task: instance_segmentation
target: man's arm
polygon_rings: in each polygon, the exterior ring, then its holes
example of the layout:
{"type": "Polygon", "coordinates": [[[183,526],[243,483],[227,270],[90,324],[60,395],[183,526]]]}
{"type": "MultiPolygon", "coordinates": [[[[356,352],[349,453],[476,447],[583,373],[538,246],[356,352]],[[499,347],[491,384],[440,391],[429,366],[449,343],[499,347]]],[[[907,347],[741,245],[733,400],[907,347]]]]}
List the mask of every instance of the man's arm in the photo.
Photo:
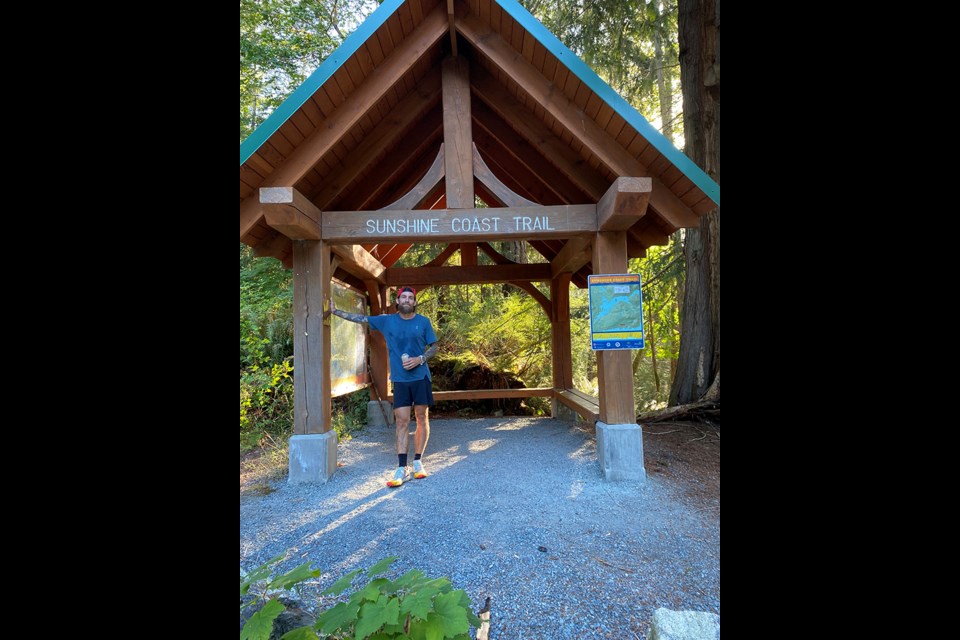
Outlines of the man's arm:
{"type": "Polygon", "coordinates": [[[438,351],[438,344],[434,343],[429,345],[424,354],[425,360],[428,360],[434,356],[438,351]]]}
{"type": "Polygon", "coordinates": [[[332,296],[329,300],[329,308],[331,309],[331,313],[336,316],[352,322],[364,324],[368,324],[368,316],[361,314],[347,313],[335,308],[332,296]]]}

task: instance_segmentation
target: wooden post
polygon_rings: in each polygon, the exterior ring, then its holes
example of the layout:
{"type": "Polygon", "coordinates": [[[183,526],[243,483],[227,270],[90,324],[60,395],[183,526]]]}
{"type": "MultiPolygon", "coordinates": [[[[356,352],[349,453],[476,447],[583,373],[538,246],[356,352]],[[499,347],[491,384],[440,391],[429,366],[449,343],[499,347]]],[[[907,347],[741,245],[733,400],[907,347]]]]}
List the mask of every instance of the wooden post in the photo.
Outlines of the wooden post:
{"type": "Polygon", "coordinates": [[[296,435],[327,433],[331,428],[330,329],[329,322],[324,322],[323,315],[324,302],[330,294],[331,258],[329,245],[321,241],[305,240],[294,240],[293,244],[294,306],[294,431],[296,435]]]}
{"type": "Polygon", "coordinates": [[[474,205],[474,186],[472,128],[469,77],[469,63],[466,57],[455,57],[445,59],[442,64],[442,93],[447,207],[451,209],[472,209],[474,205]]]}
{"type": "MultiPolygon", "coordinates": [[[[370,364],[372,376],[370,394],[371,401],[379,401],[387,398],[388,392],[387,384],[389,368],[389,363],[386,343],[382,333],[378,331],[369,331],[370,355],[370,364]]],[[[379,315],[383,313],[380,285],[374,280],[364,280],[370,302],[370,315],[379,315]]]]}
{"type": "MultiPolygon", "coordinates": [[[[572,273],[564,271],[551,280],[551,315],[553,389],[569,389],[573,388],[571,339],[569,313],[569,287],[572,273]]],[[[558,401],[555,397],[551,402],[552,406],[552,415],[557,416],[558,410],[558,401]]]]}
{"type": "MultiPolygon", "coordinates": [[[[600,420],[608,424],[636,424],[636,418],[633,391],[633,379],[631,350],[617,350],[615,351],[596,351],[597,359],[600,408],[600,420]]],[[[626,231],[600,232],[595,239],[592,264],[596,275],[626,273],[628,269],[626,231]]]]}
{"type": "Polygon", "coordinates": [[[477,242],[466,242],[460,244],[461,266],[468,267],[477,266],[477,242]]]}

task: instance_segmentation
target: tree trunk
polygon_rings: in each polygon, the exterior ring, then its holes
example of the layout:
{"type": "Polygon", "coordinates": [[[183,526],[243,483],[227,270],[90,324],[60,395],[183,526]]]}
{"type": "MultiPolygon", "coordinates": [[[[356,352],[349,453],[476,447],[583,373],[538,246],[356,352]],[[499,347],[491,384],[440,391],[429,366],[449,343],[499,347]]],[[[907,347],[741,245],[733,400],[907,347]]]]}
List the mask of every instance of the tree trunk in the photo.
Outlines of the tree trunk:
{"type": "MultiPolygon", "coordinates": [[[[686,273],[678,368],[670,399],[670,405],[689,403],[703,396],[720,370],[720,212],[718,208],[702,218],[699,228],[687,229],[684,248],[686,273]]],[[[681,79],[684,109],[685,153],[716,181],[720,183],[720,39],[720,0],[679,0],[679,28],[681,79]]]]}

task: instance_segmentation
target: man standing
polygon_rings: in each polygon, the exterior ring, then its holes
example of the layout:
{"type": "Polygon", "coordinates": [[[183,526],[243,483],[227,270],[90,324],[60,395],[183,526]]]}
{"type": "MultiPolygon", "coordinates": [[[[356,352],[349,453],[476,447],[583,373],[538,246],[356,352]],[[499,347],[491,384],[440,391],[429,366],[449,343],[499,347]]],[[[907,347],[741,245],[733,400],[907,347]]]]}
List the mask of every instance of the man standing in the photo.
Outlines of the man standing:
{"type": "Polygon", "coordinates": [[[428,407],[433,405],[432,378],[427,362],[437,351],[437,339],[429,319],[416,313],[416,289],[406,286],[398,289],[396,302],[398,310],[396,314],[368,316],[343,312],[335,308],[332,297],[330,303],[331,313],[348,321],[366,324],[382,333],[387,344],[393,389],[398,467],[386,485],[390,487],[399,487],[409,478],[407,466],[408,435],[411,407],[415,408],[416,421],[415,442],[415,455],[413,463],[413,478],[427,478],[421,459],[429,438],[428,407]]]}

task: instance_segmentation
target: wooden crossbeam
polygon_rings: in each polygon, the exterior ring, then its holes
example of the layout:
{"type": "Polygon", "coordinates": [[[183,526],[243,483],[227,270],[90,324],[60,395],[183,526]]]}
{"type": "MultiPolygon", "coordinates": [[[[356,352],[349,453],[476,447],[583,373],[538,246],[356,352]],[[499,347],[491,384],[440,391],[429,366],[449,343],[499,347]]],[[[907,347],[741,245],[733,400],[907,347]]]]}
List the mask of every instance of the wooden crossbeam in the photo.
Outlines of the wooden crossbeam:
{"type": "Polygon", "coordinates": [[[628,229],[634,225],[646,212],[652,186],[652,180],[648,177],[639,178],[635,177],[619,177],[613,183],[597,205],[598,230],[605,231],[620,231],[628,229]]]}
{"type": "MultiPolygon", "coordinates": [[[[529,294],[541,307],[548,318],[552,318],[551,303],[550,299],[546,296],[530,282],[520,282],[512,281],[507,283],[522,290],[529,294]]],[[[478,248],[482,251],[498,265],[518,264],[495,250],[486,242],[477,244],[478,248]]]]}
{"type": "Polygon", "coordinates": [[[322,234],[324,239],[332,243],[354,243],[418,241],[425,242],[453,241],[458,242],[545,238],[566,238],[593,235],[596,230],[596,205],[564,205],[545,207],[520,207],[492,208],[468,211],[452,209],[379,211],[324,211],[322,221],[322,234]]]}
{"type": "Polygon", "coordinates": [[[459,244],[451,244],[444,248],[438,256],[428,263],[422,266],[433,267],[442,267],[446,262],[459,248],[459,244]]]}
{"type": "Polygon", "coordinates": [[[531,282],[519,282],[511,281],[506,284],[519,288],[529,294],[541,307],[545,313],[548,319],[551,318],[551,301],[538,289],[531,282]]]}
{"type": "Polygon", "coordinates": [[[259,190],[260,204],[266,221],[269,226],[293,240],[320,240],[320,228],[321,212],[304,194],[292,187],[266,187],[259,190]]]}
{"type": "Polygon", "coordinates": [[[291,251],[290,238],[279,232],[272,232],[272,236],[262,240],[255,246],[253,250],[255,257],[273,257],[279,259],[284,255],[291,251]]]}
{"type": "Polygon", "coordinates": [[[478,244],[478,248],[483,252],[496,264],[520,264],[508,258],[494,249],[489,243],[483,242],[478,244]]]}
{"type": "Polygon", "coordinates": [[[561,273],[568,272],[573,274],[590,261],[592,256],[591,252],[592,238],[572,238],[566,242],[563,248],[554,258],[551,262],[551,272],[554,277],[561,273]]]}
{"type": "Polygon", "coordinates": [[[364,281],[369,280],[384,284],[385,280],[384,274],[385,268],[383,264],[359,245],[332,245],[330,251],[340,259],[339,267],[348,273],[364,281]]]}

